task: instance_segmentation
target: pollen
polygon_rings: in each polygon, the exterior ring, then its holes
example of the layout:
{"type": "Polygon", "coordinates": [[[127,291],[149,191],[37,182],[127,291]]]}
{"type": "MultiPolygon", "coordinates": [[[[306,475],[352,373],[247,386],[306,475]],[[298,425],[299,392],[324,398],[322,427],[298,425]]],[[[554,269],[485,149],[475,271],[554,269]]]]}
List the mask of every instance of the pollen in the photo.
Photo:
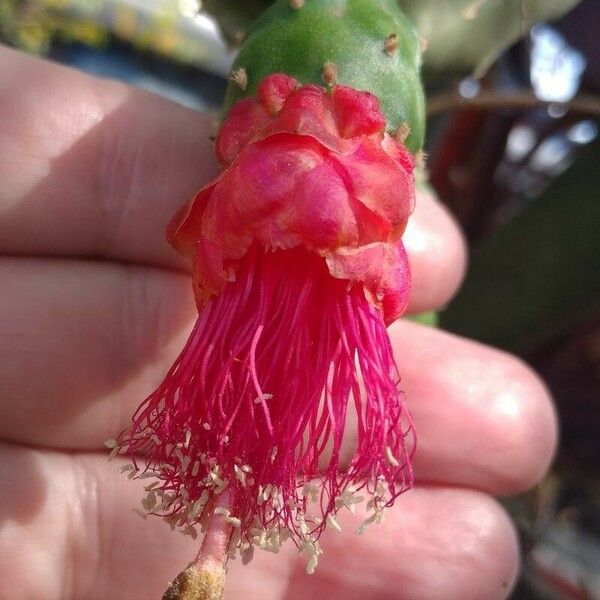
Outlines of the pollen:
{"type": "Polygon", "coordinates": [[[236,465],[234,465],[234,471],[236,479],[237,479],[245,489],[246,486],[246,475],[244,471],[239,467],[236,465]]]}
{"type": "Polygon", "coordinates": [[[225,521],[234,527],[234,528],[239,529],[241,525],[241,521],[239,518],[231,516],[226,516],[225,521]]]}
{"type": "Polygon", "coordinates": [[[339,532],[343,532],[342,531],[341,527],[335,518],[331,513],[327,517],[327,522],[329,526],[339,532]]]}
{"type": "Polygon", "coordinates": [[[195,527],[191,525],[187,525],[181,530],[182,534],[190,536],[193,540],[197,538],[197,532],[195,527]]]}
{"type": "Polygon", "coordinates": [[[152,489],[142,501],[142,506],[147,512],[151,512],[157,504],[157,499],[156,494],[152,489]]]}
{"type": "Polygon", "coordinates": [[[393,454],[392,450],[388,445],[386,448],[386,456],[387,460],[391,466],[396,467],[400,466],[398,461],[393,454]]]}
{"type": "Polygon", "coordinates": [[[109,455],[109,461],[113,459],[120,451],[121,449],[116,440],[112,438],[111,439],[107,439],[104,443],[105,446],[111,450],[110,454],[109,455]]]}
{"type": "Polygon", "coordinates": [[[269,400],[273,398],[273,395],[268,393],[263,393],[255,398],[254,402],[255,404],[259,404],[263,402],[264,401],[269,400]]]}

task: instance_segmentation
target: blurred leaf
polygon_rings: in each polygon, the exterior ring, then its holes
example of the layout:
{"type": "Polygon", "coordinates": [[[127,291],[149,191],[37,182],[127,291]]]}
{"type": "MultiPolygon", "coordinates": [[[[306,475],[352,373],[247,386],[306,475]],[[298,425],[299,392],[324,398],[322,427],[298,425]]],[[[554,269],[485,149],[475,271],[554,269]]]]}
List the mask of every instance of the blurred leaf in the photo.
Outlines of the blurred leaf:
{"type": "Polygon", "coordinates": [[[590,316],[600,305],[600,203],[597,198],[600,187],[600,140],[580,152],[574,165],[555,181],[552,186],[512,221],[489,236],[474,250],[468,275],[462,290],[440,319],[443,328],[516,352],[528,352],[590,316]]]}
{"type": "Polygon", "coordinates": [[[535,23],[556,19],[576,5],[581,0],[398,0],[414,23],[423,38],[426,49],[423,56],[423,72],[426,79],[442,76],[454,75],[479,74],[486,70],[504,50],[525,34],[535,23]]]}
{"type": "Polygon", "coordinates": [[[202,5],[202,9],[213,16],[217,21],[226,39],[231,43],[236,45],[241,42],[243,37],[252,24],[271,3],[271,0],[243,0],[239,1],[231,0],[203,0],[202,5]]]}

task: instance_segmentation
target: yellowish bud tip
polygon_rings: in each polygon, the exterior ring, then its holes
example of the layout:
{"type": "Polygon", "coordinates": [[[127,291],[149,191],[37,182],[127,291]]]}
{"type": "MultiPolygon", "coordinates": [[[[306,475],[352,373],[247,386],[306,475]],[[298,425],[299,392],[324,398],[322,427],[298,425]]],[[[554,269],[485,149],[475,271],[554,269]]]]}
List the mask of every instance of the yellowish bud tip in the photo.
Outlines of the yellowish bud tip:
{"type": "Polygon", "coordinates": [[[224,565],[213,564],[195,565],[191,565],[181,572],[171,584],[163,596],[161,600],[222,600],[224,591],[226,576],[226,570],[224,565]]]}

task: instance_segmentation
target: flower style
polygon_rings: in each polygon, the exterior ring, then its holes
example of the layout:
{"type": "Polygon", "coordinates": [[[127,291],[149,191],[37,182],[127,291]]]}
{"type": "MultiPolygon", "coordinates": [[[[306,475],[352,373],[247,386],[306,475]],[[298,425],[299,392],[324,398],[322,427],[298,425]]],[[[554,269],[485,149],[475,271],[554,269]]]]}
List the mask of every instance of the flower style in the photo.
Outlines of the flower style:
{"type": "Polygon", "coordinates": [[[249,561],[255,546],[275,552],[290,537],[308,556],[308,572],[314,571],[321,550],[317,539],[327,526],[337,529],[336,513],[365,499],[370,513],[363,526],[381,519],[383,509],[414,482],[410,460],[414,447],[413,425],[405,408],[386,326],[405,311],[410,287],[409,268],[401,237],[414,204],[413,159],[403,145],[385,132],[385,122],[376,96],[338,84],[329,91],[314,85],[302,85],[285,74],[274,74],[261,81],[257,96],[234,104],[216,139],[216,154],[224,169],[219,177],[197,194],[174,218],[166,235],[176,249],[191,260],[199,317],[186,345],[162,384],[139,406],[130,428],[114,442],[114,452],[131,457],[130,477],[155,477],[142,504],[147,512],[163,516],[172,525],[195,537],[197,524],[206,529],[205,543],[214,557],[214,531],[218,532],[221,550],[249,561]],[[357,432],[353,440],[346,430],[351,420],[357,432]]]}

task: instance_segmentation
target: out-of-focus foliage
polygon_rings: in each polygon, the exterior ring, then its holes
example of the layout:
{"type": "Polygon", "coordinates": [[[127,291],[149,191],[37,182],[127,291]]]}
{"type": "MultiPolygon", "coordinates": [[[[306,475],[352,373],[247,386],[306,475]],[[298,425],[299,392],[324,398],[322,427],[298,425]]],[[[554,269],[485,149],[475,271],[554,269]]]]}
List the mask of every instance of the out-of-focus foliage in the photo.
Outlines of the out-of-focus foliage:
{"type": "Polygon", "coordinates": [[[578,0],[400,0],[401,5],[416,25],[424,41],[424,75],[427,79],[466,75],[472,72],[479,74],[490,66],[502,51],[524,35],[537,22],[556,19],[577,4],[578,0]]]}
{"type": "MultiPolygon", "coordinates": [[[[92,18],[73,19],[61,11],[65,4],[64,0],[46,0],[42,2],[32,2],[25,0],[0,0],[0,35],[3,40],[14,46],[30,52],[43,53],[47,51],[53,39],[57,38],[63,41],[77,41],[92,46],[103,46],[107,40],[107,32],[97,21],[92,18]]],[[[86,0],[80,0],[83,4],[86,0]]]]}
{"type": "Polygon", "coordinates": [[[256,19],[270,6],[272,0],[203,0],[201,4],[203,10],[212,15],[217,21],[225,38],[233,45],[239,44],[256,19]]]}
{"type": "Polygon", "coordinates": [[[148,50],[181,63],[202,66],[212,71],[225,71],[231,61],[225,55],[223,44],[207,36],[190,16],[199,10],[199,5],[193,0],[189,0],[184,10],[178,0],[146,0],[142,3],[132,1],[106,0],[0,0],[0,38],[14,46],[33,52],[42,53],[47,51],[52,41],[77,42],[96,47],[105,45],[113,35],[130,43],[138,49],[144,51],[148,50]]]}
{"type": "Polygon", "coordinates": [[[523,354],[536,350],[540,345],[588,318],[600,304],[600,205],[597,194],[600,187],[600,142],[596,141],[582,151],[577,161],[538,198],[532,200],[527,208],[510,222],[487,237],[474,249],[469,273],[462,290],[442,316],[442,327],[494,345],[523,354]]]}

